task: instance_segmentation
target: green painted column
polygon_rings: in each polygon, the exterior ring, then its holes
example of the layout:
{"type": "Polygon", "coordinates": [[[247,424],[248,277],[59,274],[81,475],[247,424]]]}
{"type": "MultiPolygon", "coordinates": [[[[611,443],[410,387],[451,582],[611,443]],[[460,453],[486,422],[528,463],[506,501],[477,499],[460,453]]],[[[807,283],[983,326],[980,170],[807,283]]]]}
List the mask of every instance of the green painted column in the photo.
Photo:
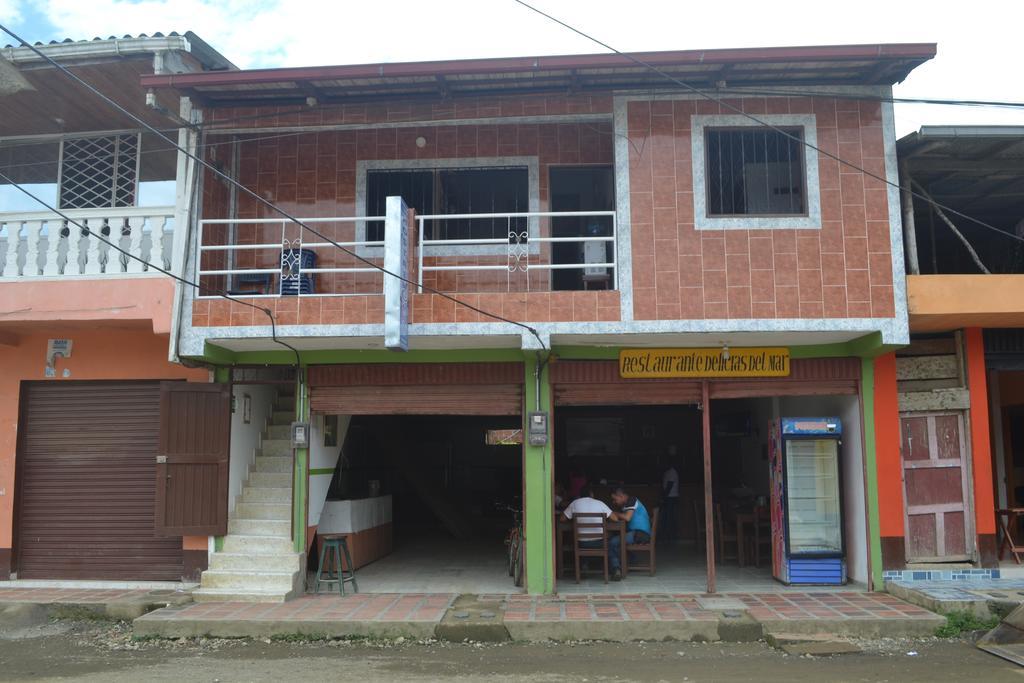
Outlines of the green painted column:
{"type": "MultiPolygon", "coordinates": [[[[295,552],[304,553],[306,549],[306,514],[308,507],[308,487],[309,449],[294,449],[293,480],[293,539],[295,552]]],[[[299,367],[297,371],[295,411],[295,421],[304,422],[310,422],[310,417],[308,395],[307,372],[306,367],[299,367]]]]}
{"type": "Polygon", "coordinates": [[[538,403],[535,372],[538,366],[536,354],[530,353],[525,356],[525,411],[523,416],[524,442],[523,452],[524,530],[526,541],[525,561],[526,565],[526,587],[529,594],[549,594],[554,592],[553,520],[554,516],[553,489],[553,447],[551,443],[551,397],[549,377],[549,365],[545,364],[540,379],[540,399],[538,403]],[[542,447],[535,447],[528,444],[527,413],[540,409],[549,413],[549,445],[542,447]]]}
{"type": "MultiPolygon", "coordinates": [[[[215,383],[228,384],[231,380],[231,367],[219,366],[214,368],[213,375],[213,380],[215,383]]],[[[214,536],[214,550],[218,552],[222,551],[224,542],[224,536],[214,536]]]]}
{"type": "Polygon", "coordinates": [[[884,585],[883,576],[879,510],[878,479],[874,406],[874,358],[861,358],[861,390],[863,411],[866,495],[867,499],[866,503],[868,519],[868,541],[870,549],[870,569],[874,590],[881,590],[884,585]]]}

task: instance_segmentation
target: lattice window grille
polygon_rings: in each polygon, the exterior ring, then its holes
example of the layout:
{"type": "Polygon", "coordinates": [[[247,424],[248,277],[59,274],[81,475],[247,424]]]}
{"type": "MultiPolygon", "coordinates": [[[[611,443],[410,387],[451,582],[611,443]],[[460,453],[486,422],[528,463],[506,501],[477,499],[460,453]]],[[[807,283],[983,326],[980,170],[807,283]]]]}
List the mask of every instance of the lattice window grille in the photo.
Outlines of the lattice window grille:
{"type": "Polygon", "coordinates": [[[139,134],[124,134],[115,136],[65,139],[62,144],[61,159],[60,202],[61,208],[72,209],[129,207],[134,205],[137,184],[139,156],[139,134]]]}

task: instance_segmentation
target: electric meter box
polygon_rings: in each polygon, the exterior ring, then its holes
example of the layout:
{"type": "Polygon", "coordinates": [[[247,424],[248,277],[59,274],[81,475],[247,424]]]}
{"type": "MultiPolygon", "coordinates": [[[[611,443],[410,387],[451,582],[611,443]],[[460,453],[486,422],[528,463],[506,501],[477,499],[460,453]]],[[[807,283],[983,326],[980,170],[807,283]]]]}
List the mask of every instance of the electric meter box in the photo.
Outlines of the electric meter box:
{"type": "Polygon", "coordinates": [[[528,414],[528,441],[530,446],[545,446],[548,442],[548,426],[549,416],[547,412],[532,412],[528,414]]]}

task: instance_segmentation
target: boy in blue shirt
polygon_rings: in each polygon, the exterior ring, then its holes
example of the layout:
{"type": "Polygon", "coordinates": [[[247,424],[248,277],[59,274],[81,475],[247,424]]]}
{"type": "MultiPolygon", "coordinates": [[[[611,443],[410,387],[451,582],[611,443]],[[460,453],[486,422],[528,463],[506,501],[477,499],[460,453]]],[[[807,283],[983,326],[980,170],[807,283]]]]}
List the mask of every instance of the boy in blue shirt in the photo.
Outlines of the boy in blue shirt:
{"type": "MultiPolygon", "coordinates": [[[[626,544],[645,543],[650,542],[651,526],[649,514],[645,506],[635,497],[629,495],[621,486],[612,491],[611,497],[615,506],[621,510],[616,516],[627,523],[626,544]]],[[[620,537],[617,533],[608,540],[609,563],[612,570],[612,579],[617,581],[622,579],[620,561],[620,537]]]]}

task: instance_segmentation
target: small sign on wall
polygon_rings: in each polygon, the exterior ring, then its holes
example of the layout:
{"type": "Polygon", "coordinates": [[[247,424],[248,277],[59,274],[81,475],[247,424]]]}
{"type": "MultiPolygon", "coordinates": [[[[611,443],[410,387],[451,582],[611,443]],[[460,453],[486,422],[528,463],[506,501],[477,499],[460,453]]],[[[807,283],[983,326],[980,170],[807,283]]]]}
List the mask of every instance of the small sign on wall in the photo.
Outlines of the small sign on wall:
{"type": "Polygon", "coordinates": [[[386,197],[385,245],[384,264],[385,270],[396,275],[384,274],[384,321],[385,329],[384,342],[387,349],[401,351],[408,351],[409,291],[408,281],[409,277],[409,230],[408,207],[401,196],[386,197]]]}

